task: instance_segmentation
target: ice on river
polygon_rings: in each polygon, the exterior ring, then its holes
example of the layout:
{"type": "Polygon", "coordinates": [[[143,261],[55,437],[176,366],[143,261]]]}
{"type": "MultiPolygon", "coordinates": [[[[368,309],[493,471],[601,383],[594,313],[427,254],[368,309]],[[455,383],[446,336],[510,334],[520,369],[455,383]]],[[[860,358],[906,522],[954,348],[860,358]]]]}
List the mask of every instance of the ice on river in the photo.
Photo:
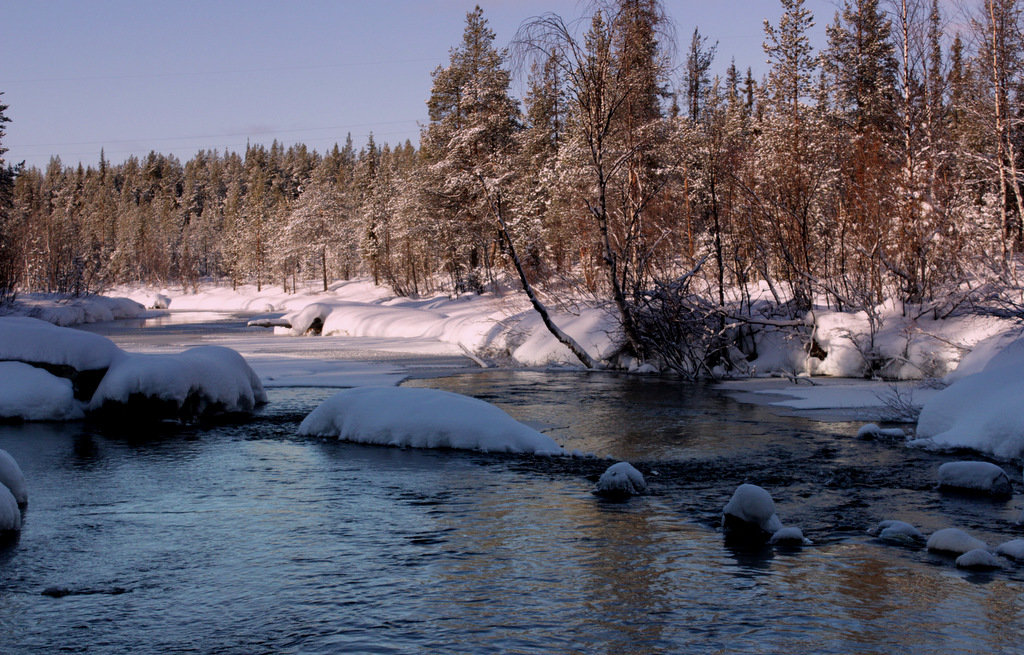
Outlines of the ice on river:
{"type": "Polygon", "coordinates": [[[471,397],[444,391],[418,388],[364,387],[341,391],[325,401],[304,419],[299,428],[299,434],[315,436],[335,436],[342,440],[381,445],[421,448],[444,448],[544,455],[563,455],[563,450],[550,438],[515,420],[494,405],[471,397]]]}

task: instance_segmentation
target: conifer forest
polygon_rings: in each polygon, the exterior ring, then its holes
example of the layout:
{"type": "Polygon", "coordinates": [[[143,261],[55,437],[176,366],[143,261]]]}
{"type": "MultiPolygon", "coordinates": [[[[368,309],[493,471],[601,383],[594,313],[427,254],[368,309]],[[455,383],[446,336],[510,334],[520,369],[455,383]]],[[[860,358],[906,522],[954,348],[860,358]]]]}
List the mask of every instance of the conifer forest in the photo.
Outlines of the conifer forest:
{"type": "Polygon", "coordinates": [[[369,143],[356,150],[350,137],[321,154],[299,144],[250,145],[245,152],[200,151],[187,161],[155,152],[125,161],[69,166],[54,157],[44,171],[4,161],[0,136],[0,298],[30,291],[89,293],[126,281],[194,285],[207,278],[293,290],[299,283],[369,276],[401,295],[480,293],[520,287],[552,304],[567,297],[605,303],[619,317],[625,340],[637,355],[656,350],[680,371],[726,357],[747,322],[797,320],[815,306],[868,313],[885,301],[939,316],[973,307],[1021,314],[1020,270],[1024,231],[1024,1],[974,0],[954,22],[937,0],[842,0],[835,16],[812,16],[801,0],[782,0],[782,19],[763,28],[764,75],[733,59],[722,75],[715,35],[675,31],[659,0],[598,0],[577,16],[542,15],[525,21],[508,47],[498,44],[480,7],[467,13],[463,38],[432,76],[427,115],[418,143],[369,143]],[[808,32],[816,21],[828,21],[827,43],[813,48],[808,32]]]}

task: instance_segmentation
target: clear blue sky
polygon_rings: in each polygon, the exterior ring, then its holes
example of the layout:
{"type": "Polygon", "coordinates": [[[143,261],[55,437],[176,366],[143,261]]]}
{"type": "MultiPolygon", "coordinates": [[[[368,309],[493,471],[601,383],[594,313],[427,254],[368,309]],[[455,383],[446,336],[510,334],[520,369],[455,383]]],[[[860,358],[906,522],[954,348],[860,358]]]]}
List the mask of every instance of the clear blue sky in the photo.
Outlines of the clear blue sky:
{"type": "MultiPolygon", "coordinates": [[[[350,132],[359,147],[371,131],[378,142],[418,141],[419,126],[426,121],[432,69],[447,64],[449,49],[459,43],[472,0],[263,1],[5,0],[0,19],[0,86],[7,109],[6,161],[44,167],[53,153],[67,165],[97,163],[101,146],[113,163],[154,150],[189,160],[198,149],[243,150],[247,141],[269,144],[275,138],[287,146],[299,142],[322,152],[350,132]]],[[[776,22],[780,12],[778,0],[666,0],[666,8],[675,23],[680,52],[684,53],[694,27],[719,43],[715,71],[724,71],[733,55],[741,68],[752,66],[757,76],[764,72],[762,20],[776,22]]],[[[484,0],[480,3],[501,47],[508,44],[522,20],[549,10],[574,19],[585,5],[574,0],[484,0]]],[[[835,16],[834,0],[806,0],[816,19],[815,46],[824,45],[824,28],[835,16]]]]}

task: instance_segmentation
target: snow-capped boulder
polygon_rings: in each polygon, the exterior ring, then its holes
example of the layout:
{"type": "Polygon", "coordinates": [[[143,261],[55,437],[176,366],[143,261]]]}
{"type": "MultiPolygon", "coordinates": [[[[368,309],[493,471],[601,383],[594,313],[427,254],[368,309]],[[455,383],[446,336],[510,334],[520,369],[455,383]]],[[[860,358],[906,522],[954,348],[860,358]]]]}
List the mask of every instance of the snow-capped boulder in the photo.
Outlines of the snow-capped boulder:
{"type": "Polygon", "coordinates": [[[22,523],[21,511],[15,498],[8,488],[4,485],[0,485],[0,533],[21,531],[22,523]]]}
{"type": "Polygon", "coordinates": [[[0,449],[0,486],[6,487],[15,499],[17,504],[23,507],[27,502],[28,498],[26,481],[23,473],[20,467],[14,459],[7,451],[0,449]]]}
{"type": "Polygon", "coordinates": [[[200,346],[175,354],[124,354],[111,367],[97,389],[89,405],[90,411],[104,415],[121,416],[124,412],[152,419],[167,418],[189,420],[221,414],[251,412],[255,406],[266,402],[266,395],[259,378],[242,357],[234,350],[218,346],[200,346]]]}
{"type": "Polygon", "coordinates": [[[1024,412],[1016,411],[1024,392],[1024,340],[1020,339],[1012,342],[990,358],[980,372],[959,379],[932,397],[924,404],[918,420],[916,445],[941,448],[968,448],[989,454],[1001,459],[1016,459],[1024,456],[1024,412]]]}
{"type": "Polygon", "coordinates": [[[883,438],[904,438],[906,435],[902,429],[896,428],[884,429],[874,423],[869,423],[862,426],[858,431],[857,438],[863,440],[873,440],[883,438]]]}
{"type": "Polygon", "coordinates": [[[619,462],[612,465],[600,476],[595,493],[603,497],[614,499],[625,499],[645,492],[647,488],[646,482],[641,472],[627,462],[619,462]]]}
{"type": "Polygon", "coordinates": [[[969,551],[959,556],[955,561],[955,565],[959,568],[978,570],[990,570],[1002,568],[1002,565],[996,557],[985,549],[979,548],[969,551]]]}
{"type": "Polygon", "coordinates": [[[20,362],[3,360],[0,364],[0,419],[35,421],[79,419],[84,415],[82,403],[75,399],[73,385],[69,379],[55,376],[43,369],[20,362]]]}
{"type": "Polygon", "coordinates": [[[736,490],[724,509],[722,522],[723,530],[728,538],[737,540],[763,543],[783,527],[776,513],[773,498],[764,488],[750,484],[742,484],[736,490]]]}
{"type": "Polygon", "coordinates": [[[947,528],[936,531],[927,541],[927,549],[932,552],[955,554],[963,554],[976,549],[987,550],[987,546],[984,542],[969,535],[965,532],[957,528],[947,528]]]}
{"type": "Polygon", "coordinates": [[[908,523],[897,520],[884,520],[868,530],[869,534],[885,541],[898,544],[912,546],[918,546],[925,541],[924,535],[915,527],[908,523]]]}
{"type": "Polygon", "coordinates": [[[1017,562],[1024,562],[1024,539],[1014,539],[1000,544],[996,549],[996,553],[1017,562]]]}
{"type": "Polygon", "coordinates": [[[796,527],[783,527],[773,533],[770,539],[770,543],[774,546],[785,548],[799,548],[805,545],[810,545],[811,541],[804,537],[802,531],[796,527]]]}
{"type": "Polygon", "coordinates": [[[171,298],[167,295],[160,293],[155,293],[150,302],[150,307],[154,309],[168,309],[171,303],[171,298]]]}
{"type": "Polygon", "coordinates": [[[113,342],[103,336],[70,328],[60,327],[48,322],[28,317],[0,317],[0,361],[19,361],[44,369],[54,375],[71,380],[77,399],[88,400],[105,372],[123,353],[113,342]]]}
{"type": "Polygon", "coordinates": [[[1009,477],[1002,468],[992,463],[980,461],[959,461],[945,463],[940,466],[938,472],[939,478],[938,485],[940,489],[987,495],[995,497],[1007,497],[1012,495],[1012,487],[1009,477]]]}
{"type": "Polygon", "coordinates": [[[393,387],[361,387],[341,391],[325,401],[305,418],[299,427],[299,434],[313,436],[335,436],[343,440],[362,443],[402,447],[460,449],[490,452],[523,453],[542,455],[560,455],[565,453],[552,439],[513,419],[498,407],[484,401],[454,393],[432,389],[393,387]]]}

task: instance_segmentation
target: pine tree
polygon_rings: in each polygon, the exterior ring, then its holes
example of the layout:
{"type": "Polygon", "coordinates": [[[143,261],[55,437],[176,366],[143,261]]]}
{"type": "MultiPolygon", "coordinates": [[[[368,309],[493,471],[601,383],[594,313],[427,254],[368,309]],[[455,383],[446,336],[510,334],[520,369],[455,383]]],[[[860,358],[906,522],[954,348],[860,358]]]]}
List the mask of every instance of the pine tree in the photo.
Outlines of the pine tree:
{"type": "Polygon", "coordinates": [[[6,164],[4,156],[8,149],[4,146],[3,141],[6,130],[5,124],[11,121],[5,113],[9,106],[2,103],[2,92],[0,92],[0,305],[13,300],[18,280],[18,259],[17,242],[15,238],[12,213],[16,172],[14,168],[6,164]]]}

